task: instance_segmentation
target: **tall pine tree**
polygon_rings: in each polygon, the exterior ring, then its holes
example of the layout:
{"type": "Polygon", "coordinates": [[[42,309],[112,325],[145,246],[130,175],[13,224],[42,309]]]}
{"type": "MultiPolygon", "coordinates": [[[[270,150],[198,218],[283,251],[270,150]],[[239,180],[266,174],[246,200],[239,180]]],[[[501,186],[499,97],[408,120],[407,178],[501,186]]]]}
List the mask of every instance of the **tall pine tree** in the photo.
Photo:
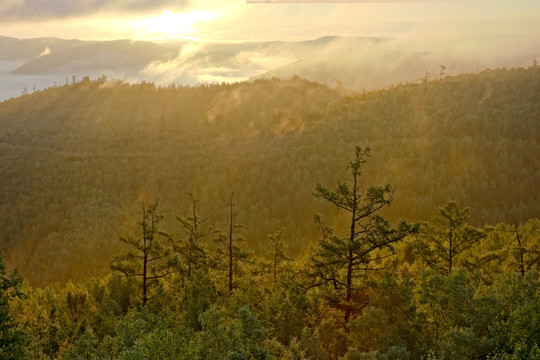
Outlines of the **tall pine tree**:
{"type": "Polygon", "coordinates": [[[433,218],[431,222],[422,224],[419,239],[416,244],[417,250],[420,255],[429,267],[433,268],[437,268],[444,274],[448,274],[455,268],[458,257],[465,251],[469,249],[476,243],[485,237],[484,232],[469,225],[468,226],[469,212],[468,208],[460,209],[455,201],[451,201],[439,209],[436,217],[433,218]]]}
{"type": "Polygon", "coordinates": [[[416,231],[418,226],[403,221],[393,228],[388,221],[379,215],[380,211],[392,203],[394,192],[390,185],[380,186],[372,186],[363,192],[360,187],[359,182],[363,166],[366,162],[370,152],[369,148],[356,147],[353,160],[349,163],[349,167],[352,184],[338,180],[336,189],[329,189],[317,183],[314,195],[333,204],[339,209],[349,214],[350,219],[346,237],[336,235],[334,229],[327,225],[320,217],[316,217],[322,233],[316,252],[312,259],[316,275],[321,281],[316,285],[329,284],[341,295],[340,305],[344,310],[346,324],[351,316],[353,294],[355,290],[355,279],[366,271],[380,269],[377,262],[391,256],[395,253],[394,245],[410,234],[416,231]]]}
{"type": "Polygon", "coordinates": [[[149,299],[149,288],[159,280],[172,272],[174,261],[171,256],[171,250],[160,243],[159,236],[169,238],[167,234],[158,229],[158,225],[163,220],[163,215],[155,213],[159,202],[154,203],[147,208],[143,204],[142,209],[142,219],[139,224],[141,229],[141,237],[135,238],[130,235],[119,239],[132,248],[131,251],[119,256],[115,257],[110,266],[112,270],[121,272],[124,276],[140,278],[141,282],[142,304],[146,305],[149,299]]]}

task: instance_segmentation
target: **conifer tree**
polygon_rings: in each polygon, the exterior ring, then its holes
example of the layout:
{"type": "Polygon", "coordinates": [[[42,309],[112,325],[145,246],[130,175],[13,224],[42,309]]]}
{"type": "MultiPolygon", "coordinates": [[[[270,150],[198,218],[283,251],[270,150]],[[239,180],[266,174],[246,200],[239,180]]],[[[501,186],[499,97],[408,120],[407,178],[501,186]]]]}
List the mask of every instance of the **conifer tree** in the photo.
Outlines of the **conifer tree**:
{"type": "Polygon", "coordinates": [[[231,294],[234,286],[235,269],[238,261],[246,260],[249,254],[245,248],[240,247],[237,243],[244,240],[244,237],[240,235],[239,230],[245,226],[234,222],[235,213],[234,210],[234,194],[232,191],[229,202],[229,218],[228,231],[219,233],[216,239],[217,242],[222,244],[223,248],[218,248],[218,255],[226,260],[221,263],[225,263],[224,269],[227,271],[228,283],[228,288],[229,294],[231,294]]]}
{"type": "Polygon", "coordinates": [[[274,234],[270,234],[268,237],[271,247],[272,265],[271,263],[274,287],[276,286],[277,279],[279,275],[280,271],[280,264],[286,260],[290,260],[285,254],[285,244],[283,239],[283,235],[285,230],[283,227],[274,234]]]}
{"type": "Polygon", "coordinates": [[[176,216],[186,237],[176,240],[170,239],[174,251],[180,255],[180,262],[178,266],[179,271],[189,279],[197,270],[206,266],[209,259],[207,252],[202,243],[202,240],[215,231],[209,228],[206,231],[202,229],[202,225],[208,220],[208,217],[204,218],[199,215],[197,207],[199,200],[191,193],[189,194],[192,210],[192,214],[185,217],[176,216]]]}
{"type": "Polygon", "coordinates": [[[158,225],[162,221],[163,216],[156,213],[158,203],[157,201],[146,209],[145,205],[142,206],[142,219],[139,224],[141,228],[141,237],[135,238],[130,235],[119,238],[122,242],[130,246],[132,250],[122,255],[115,257],[110,266],[112,270],[121,272],[124,276],[141,278],[142,284],[142,302],[145,306],[149,299],[149,288],[159,279],[164,278],[172,272],[174,261],[170,255],[170,249],[160,243],[158,236],[169,238],[167,234],[158,229],[158,225]]]}
{"type": "Polygon", "coordinates": [[[20,289],[22,282],[22,278],[16,269],[7,274],[6,267],[0,256],[0,359],[25,359],[25,347],[28,342],[28,339],[23,331],[19,329],[15,320],[10,312],[9,305],[10,300],[16,297],[22,298],[25,296],[20,289]]]}
{"type": "Polygon", "coordinates": [[[416,244],[418,252],[430,268],[439,268],[442,274],[449,274],[456,265],[457,257],[470,248],[476,243],[485,237],[484,232],[469,225],[468,226],[469,212],[468,208],[460,209],[455,201],[450,201],[438,210],[437,216],[429,223],[422,223],[419,239],[416,244]]]}
{"type": "Polygon", "coordinates": [[[508,217],[512,218],[513,224],[513,229],[510,231],[514,232],[516,241],[518,245],[513,254],[517,261],[520,272],[523,277],[535,264],[540,263],[540,250],[538,247],[532,246],[526,243],[522,237],[517,220],[512,215],[508,214],[508,217]]]}
{"type": "Polygon", "coordinates": [[[370,152],[369,148],[356,147],[354,158],[349,164],[349,168],[352,179],[352,185],[338,180],[337,187],[331,190],[317,183],[314,195],[333,204],[339,209],[348,213],[350,217],[349,226],[346,236],[339,236],[335,234],[334,229],[324,223],[320,216],[315,216],[322,233],[322,237],[312,261],[315,271],[315,275],[322,280],[318,285],[329,283],[339,292],[344,291],[345,295],[344,304],[340,304],[345,310],[345,323],[349,320],[352,311],[351,302],[355,288],[355,279],[365,271],[381,269],[377,262],[395,254],[394,245],[410,234],[416,231],[418,226],[403,221],[393,228],[388,221],[378,214],[384,208],[390,205],[393,199],[394,191],[389,184],[382,186],[371,186],[365,192],[361,191],[359,183],[362,167],[366,163],[370,152]]]}

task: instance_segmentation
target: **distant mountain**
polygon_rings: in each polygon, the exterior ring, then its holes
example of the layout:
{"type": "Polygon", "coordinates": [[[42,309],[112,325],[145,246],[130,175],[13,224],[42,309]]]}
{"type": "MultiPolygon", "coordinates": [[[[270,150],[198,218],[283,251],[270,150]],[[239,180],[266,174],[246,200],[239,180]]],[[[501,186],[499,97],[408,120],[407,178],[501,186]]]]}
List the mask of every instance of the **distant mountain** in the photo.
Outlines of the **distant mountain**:
{"type": "Polygon", "coordinates": [[[331,37],[318,39],[312,44],[317,48],[316,52],[306,52],[299,56],[298,61],[272,69],[252,78],[289,78],[296,75],[300,77],[334,86],[338,84],[358,91],[379,89],[402,83],[417,82],[423,79],[438,79],[441,75],[441,65],[446,66],[443,75],[476,72],[485,68],[527,66],[536,59],[540,60],[540,46],[537,37],[512,35],[487,35],[483,36],[474,36],[443,38],[419,44],[412,43],[406,40],[350,38],[331,37]]]}
{"type": "Polygon", "coordinates": [[[50,52],[56,52],[81,46],[91,42],[78,40],[68,40],[46,37],[47,38],[25,39],[20,39],[0,36],[0,59],[13,60],[18,60],[23,59],[25,60],[37,58],[40,54],[50,52]]]}
{"type": "Polygon", "coordinates": [[[322,212],[332,223],[343,221],[334,208],[311,196],[316,182],[330,187],[340,178],[346,178],[347,165],[355,145],[372,147],[372,154],[361,177],[362,186],[392,184],[396,189],[395,200],[385,215],[390,219],[428,220],[437,208],[452,199],[471,209],[471,219],[476,225],[504,221],[509,213],[520,222],[540,214],[540,66],[507,70],[501,69],[411,84],[373,92],[357,93],[293,77],[289,80],[269,79],[232,84],[158,87],[151,83],[130,84],[112,80],[82,80],[0,102],[0,252],[4,252],[9,263],[20,267],[25,277],[35,284],[89,277],[105,271],[112,256],[122,249],[117,237],[136,231],[142,203],[160,199],[160,210],[165,216],[162,229],[180,237],[175,215],[185,215],[188,210],[188,192],[198,195],[200,212],[217,228],[226,227],[227,203],[232,189],[235,193],[238,222],[246,225],[243,231],[250,249],[262,253],[267,250],[266,235],[284,227],[289,250],[298,255],[319,237],[312,214],[322,212]]]}
{"type": "Polygon", "coordinates": [[[285,79],[297,76],[332,86],[341,86],[359,91],[379,89],[402,83],[414,83],[428,79],[436,79],[442,76],[481,71],[486,68],[529,66],[535,59],[540,60],[540,48],[537,37],[504,34],[453,37],[415,38],[342,37],[328,36],[312,40],[292,42],[279,41],[235,43],[209,43],[186,41],[164,43],[136,42],[125,40],[103,42],[56,39],[52,38],[24,39],[0,38],[0,100],[19,95],[29,88],[43,89],[56,83],[65,83],[65,79],[78,78],[89,76],[94,79],[104,75],[111,78],[133,82],[152,82],[163,85],[173,83],[187,85],[244,81],[250,79],[279,77],[285,79]],[[441,65],[446,67],[441,75],[441,65]]]}
{"type": "Polygon", "coordinates": [[[159,60],[165,61],[174,57],[178,51],[149,42],[120,40],[116,41],[112,41],[93,43],[61,49],[33,59],[13,71],[14,74],[39,74],[70,70],[80,72],[98,70],[108,70],[113,69],[120,70],[134,67],[141,68],[153,61],[159,60]]]}

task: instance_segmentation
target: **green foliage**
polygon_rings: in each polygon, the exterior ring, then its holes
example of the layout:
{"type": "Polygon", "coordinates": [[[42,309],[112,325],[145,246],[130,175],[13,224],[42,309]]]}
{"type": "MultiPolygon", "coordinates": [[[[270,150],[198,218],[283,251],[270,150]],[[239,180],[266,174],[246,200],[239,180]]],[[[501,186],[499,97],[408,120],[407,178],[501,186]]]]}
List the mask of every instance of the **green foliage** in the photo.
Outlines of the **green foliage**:
{"type": "Polygon", "coordinates": [[[194,359],[224,359],[230,351],[234,349],[236,344],[234,335],[235,329],[230,318],[227,317],[226,311],[220,309],[215,306],[212,306],[200,316],[201,327],[201,331],[197,333],[191,344],[194,359]]]}
{"type": "Polygon", "coordinates": [[[345,360],[376,360],[376,353],[368,353],[362,352],[357,349],[353,348],[349,348],[347,352],[343,358],[345,360]]]}
{"type": "Polygon", "coordinates": [[[281,360],[307,360],[309,359],[306,354],[306,350],[302,349],[301,345],[297,339],[293,338],[289,343],[289,344],[280,355],[279,358],[281,360]]]}
{"type": "Polygon", "coordinates": [[[260,345],[264,339],[266,333],[266,329],[261,325],[257,315],[252,313],[248,307],[242,307],[238,312],[238,319],[239,327],[238,325],[237,335],[241,343],[241,354],[245,354],[246,358],[262,360],[267,358],[267,353],[265,349],[260,346],[260,345]]]}
{"type": "Polygon", "coordinates": [[[96,354],[96,349],[98,344],[98,340],[92,330],[93,329],[86,329],[82,335],[74,342],[72,346],[67,349],[62,355],[62,359],[71,359],[75,360],[78,359],[91,360],[95,358],[96,354]]]}
{"type": "Polygon", "coordinates": [[[21,264],[34,283],[62,282],[42,288],[32,287],[0,263],[0,358],[65,359],[306,359],[317,360],[360,359],[539,359],[540,293],[538,258],[540,219],[523,220],[538,213],[537,135],[538,116],[537,68],[494,71],[424,83],[424,87],[400,86],[391,90],[350,96],[299,79],[189,88],[157,88],[150,84],[97,84],[89,80],[0,103],[0,141],[3,151],[0,208],[0,235],[11,262],[21,264]],[[315,249],[315,231],[308,215],[315,205],[307,185],[315,177],[324,183],[348,175],[338,165],[355,143],[376,142],[377,151],[369,168],[364,169],[369,151],[358,147],[348,169],[351,182],[339,182],[334,190],[318,185],[314,193],[327,201],[317,222],[324,235],[315,249]],[[453,198],[471,207],[471,223],[496,222],[510,211],[516,218],[513,224],[500,224],[482,229],[470,227],[468,210],[449,202],[439,210],[438,217],[424,224],[417,243],[408,236],[416,227],[404,222],[394,228],[389,224],[405,215],[425,220],[437,205],[453,198]],[[232,196],[229,208],[219,205],[233,186],[243,187],[237,204],[244,223],[249,224],[242,247],[237,242],[232,196]],[[162,214],[157,214],[157,203],[145,209],[137,228],[131,224],[142,200],[163,196],[162,214]],[[114,259],[112,267],[127,276],[106,275],[103,249],[125,254],[114,259]],[[187,189],[199,193],[211,217],[200,217],[197,198],[192,195],[188,210],[183,201],[187,189]],[[391,178],[403,192],[399,202],[389,207],[394,193],[390,185],[369,187],[370,183],[387,183],[391,178]],[[124,249],[113,241],[119,233],[133,233],[135,227],[141,236],[123,237],[124,249]],[[230,233],[214,234],[228,246],[213,246],[214,229],[228,228],[230,233]],[[172,253],[160,239],[175,247],[178,262],[172,263],[172,253]],[[299,106],[294,98],[305,91],[308,99],[299,106]],[[179,228],[183,235],[173,238],[166,230],[179,228]],[[252,251],[257,254],[241,265],[239,259],[252,251]],[[287,256],[283,239],[282,227],[287,225],[287,256]],[[344,215],[332,213],[332,205],[342,209],[344,215]],[[173,218],[177,210],[189,216],[173,218]],[[424,261],[435,269],[425,272],[424,261]],[[232,275],[224,282],[223,269],[232,275]],[[385,268],[386,273],[364,271],[385,268]],[[215,261],[226,255],[230,261],[215,261]]]}
{"type": "Polygon", "coordinates": [[[263,310],[263,322],[269,331],[269,335],[272,336],[284,345],[288,345],[300,334],[302,329],[306,326],[310,308],[310,303],[302,289],[293,286],[289,288],[279,287],[281,288],[274,288],[265,301],[265,306],[263,310]]]}
{"type": "Polygon", "coordinates": [[[281,271],[282,262],[290,259],[285,255],[286,244],[283,238],[285,230],[286,229],[282,228],[275,233],[268,235],[268,239],[270,243],[269,252],[271,256],[269,269],[271,269],[273,277],[273,282],[275,288],[276,283],[281,271]]]}
{"type": "Polygon", "coordinates": [[[322,235],[318,248],[312,260],[314,269],[314,276],[324,284],[330,284],[336,289],[345,291],[343,306],[345,310],[345,323],[353,311],[353,291],[357,290],[355,279],[359,277],[358,273],[363,271],[378,270],[382,267],[379,262],[395,254],[395,245],[409,235],[417,231],[419,225],[413,225],[403,221],[395,227],[390,226],[390,222],[378,214],[380,210],[390,205],[393,199],[394,191],[389,185],[381,186],[371,186],[363,194],[359,187],[360,176],[362,172],[362,167],[366,162],[370,152],[369,148],[363,149],[356,146],[354,158],[349,164],[349,169],[352,176],[352,185],[339,181],[335,190],[330,190],[318,184],[315,191],[314,195],[328,201],[339,209],[344,210],[351,219],[348,226],[345,236],[338,236],[334,234],[334,230],[323,222],[320,217],[316,216],[322,235]]]}
{"type": "Polygon", "coordinates": [[[339,321],[338,322],[334,316],[321,320],[316,330],[316,336],[320,341],[322,349],[329,355],[329,359],[334,359],[344,354],[347,350],[347,341],[346,334],[339,321]]]}
{"type": "Polygon", "coordinates": [[[171,239],[173,250],[180,256],[180,260],[177,265],[178,272],[189,280],[198,269],[202,269],[206,267],[209,259],[207,253],[201,241],[211,233],[211,229],[205,230],[201,227],[209,218],[201,218],[197,211],[197,207],[199,200],[192,194],[190,194],[191,209],[192,207],[191,215],[185,217],[175,216],[180,224],[185,236],[176,241],[171,239]]]}
{"type": "Polygon", "coordinates": [[[450,359],[463,360],[485,356],[486,356],[492,347],[492,342],[484,338],[479,338],[471,328],[453,328],[442,335],[438,345],[440,356],[443,359],[452,360],[450,359]]]}
{"type": "Polygon", "coordinates": [[[429,223],[424,223],[421,229],[419,236],[420,240],[417,244],[417,248],[419,253],[426,263],[432,268],[438,268],[444,274],[450,273],[457,264],[457,257],[470,248],[476,243],[485,237],[485,234],[480,230],[468,225],[469,213],[469,208],[460,209],[456,202],[452,201],[438,209],[438,215],[429,223]]]}
{"type": "Polygon", "coordinates": [[[323,348],[322,342],[319,336],[319,331],[313,331],[307,327],[302,330],[300,340],[300,346],[305,350],[306,354],[310,359],[319,360],[326,360],[329,356],[328,352],[323,348]]]}
{"type": "Polygon", "coordinates": [[[441,335],[450,330],[455,326],[460,327],[466,327],[469,325],[467,316],[472,310],[472,301],[475,291],[471,284],[466,272],[462,271],[456,271],[446,276],[444,276],[437,272],[429,272],[425,274],[419,286],[418,292],[419,312],[421,317],[425,323],[425,328],[428,334],[428,342],[434,346],[438,346],[441,335]]]}
{"type": "Polygon", "coordinates": [[[351,339],[350,343],[353,347],[365,352],[374,351],[379,349],[386,348],[392,330],[388,325],[388,316],[384,310],[371,307],[366,307],[363,311],[361,316],[348,322],[348,327],[350,331],[349,335],[351,339]]]}
{"type": "Polygon", "coordinates": [[[186,287],[185,312],[185,321],[188,327],[193,330],[201,330],[201,321],[200,317],[205,311],[209,309],[216,300],[216,294],[214,290],[214,286],[210,278],[201,269],[195,273],[186,287]]]}
{"type": "Polygon", "coordinates": [[[221,245],[217,250],[216,264],[215,267],[226,271],[228,282],[228,292],[231,293],[235,286],[235,279],[241,272],[240,262],[246,261],[251,254],[247,247],[239,245],[239,243],[245,243],[245,237],[241,235],[241,229],[245,227],[244,225],[235,223],[234,220],[235,216],[234,207],[234,192],[231,192],[231,196],[229,202],[230,214],[228,228],[227,232],[219,231],[215,242],[221,245]]]}
{"type": "MultiPolygon", "coordinates": [[[[318,299],[320,292],[315,288],[306,293],[304,288],[294,282],[280,281],[276,288],[269,282],[255,282],[248,276],[239,279],[239,285],[230,296],[219,297],[215,283],[222,281],[218,273],[197,271],[185,285],[177,278],[166,279],[154,295],[159,299],[143,307],[132,306],[125,313],[117,299],[118,278],[112,276],[83,283],[71,283],[63,288],[34,289],[28,286],[22,288],[28,297],[11,299],[10,314],[28,339],[21,350],[22,358],[51,359],[290,359],[306,360],[371,359],[379,360],[394,359],[533,359],[538,356],[540,309],[540,283],[535,273],[506,272],[493,276],[493,283],[484,282],[477,276],[459,268],[445,276],[436,271],[423,272],[414,280],[387,273],[372,277],[365,287],[367,306],[344,326],[341,309],[318,299]]],[[[135,298],[139,289],[132,286],[129,290],[135,298]]]]}
{"type": "Polygon", "coordinates": [[[162,245],[157,237],[160,235],[168,237],[168,235],[157,228],[164,216],[156,213],[158,203],[157,201],[146,209],[143,203],[142,210],[143,215],[140,224],[142,232],[142,236],[136,239],[130,236],[120,238],[120,240],[132,248],[130,251],[122,255],[115,257],[110,266],[112,270],[117,271],[128,277],[141,278],[142,304],[146,305],[149,299],[149,287],[158,283],[159,279],[169,275],[174,264],[174,260],[170,256],[170,250],[162,245]]]}
{"type": "Polygon", "coordinates": [[[10,301],[15,298],[20,298],[26,296],[20,291],[22,279],[16,269],[8,272],[1,256],[0,259],[0,358],[8,360],[15,359],[25,359],[25,348],[28,341],[25,332],[18,327],[17,323],[10,310],[10,301]]]}
{"type": "Polygon", "coordinates": [[[537,297],[537,302],[534,304],[530,304],[520,307],[511,313],[508,321],[510,338],[513,343],[520,343],[530,348],[536,345],[540,344],[540,308],[539,297],[537,297]]]}
{"type": "Polygon", "coordinates": [[[411,84],[363,94],[346,93],[297,78],[286,80],[260,80],[238,84],[191,87],[157,87],[153,84],[124,84],[119,82],[86,81],[42,91],[0,103],[1,185],[0,204],[0,246],[8,259],[35,286],[106,275],[111,258],[102,253],[119,254],[125,251],[117,237],[140,232],[133,219],[139,217],[141,202],[162,198],[163,229],[177,234],[178,224],[171,214],[190,214],[186,193],[196,193],[217,228],[223,228],[229,210],[221,204],[227,201],[231,188],[236,189],[239,222],[249,225],[244,232],[247,246],[261,256],[267,249],[261,239],[285,226],[290,256],[298,256],[317,235],[311,214],[316,207],[330,224],[344,220],[311,196],[313,183],[330,184],[346,175],[341,160],[350,158],[355,144],[376,147],[361,185],[392,183],[398,199],[383,215],[393,223],[401,219],[428,220],[440,205],[451,199],[471,209],[471,225],[505,222],[509,212],[521,223],[539,214],[539,123],[540,103],[537,89],[540,67],[525,69],[497,69],[428,82],[425,88],[411,84]]]}
{"type": "Polygon", "coordinates": [[[395,346],[391,346],[385,351],[387,352],[379,353],[377,355],[377,360],[409,360],[410,358],[410,354],[408,350],[404,347],[402,346],[397,346],[393,345],[395,346]]]}

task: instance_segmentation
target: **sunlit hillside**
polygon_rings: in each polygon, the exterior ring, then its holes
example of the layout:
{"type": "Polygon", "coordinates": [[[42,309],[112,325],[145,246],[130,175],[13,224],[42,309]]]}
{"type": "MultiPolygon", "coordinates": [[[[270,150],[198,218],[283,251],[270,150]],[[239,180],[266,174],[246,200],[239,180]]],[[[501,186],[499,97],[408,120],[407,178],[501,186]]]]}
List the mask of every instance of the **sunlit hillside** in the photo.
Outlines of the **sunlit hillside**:
{"type": "Polygon", "coordinates": [[[540,215],[540,67],[500,69],[415,83],[373,92],[355,93],[296,78],[261,80],[234,84],[191,87],[158,87],[149,83],[131,85],[102,78],[94,82],[86,79],[0,102],[0,187],[0,246],[10,264],[18,266],[26,278],[36,285],[83,278],[105,273],[113,256],[121,250],[118,237],[136,229],[141,204],[160,199],[160,207],[165,215],[164,228],[172,234],[180,234],[179,226],[173,215],[185,215],[189,210],[189,192],[200,198],[200,210],[218,229],[226,227],[228,198],[234,190],[239,222],[247,226],[243,231],[252,250],[263,252],[265,237],[283,227],[292,253],[300,254],[319,237],[313,217],[317,211],[334,217],[335,209],[312,197],[316,182],[331,186],[344,173],[354,145],[370,146],[373,153],[362,178],[363,185],[391,183],[397,190],[394,202],[386,214],[391,218],[430,219],[435,209],[450,200],[471,208],[472,223],[484,224],[505,221],[509,213],[521,222],[540,215]]]}

